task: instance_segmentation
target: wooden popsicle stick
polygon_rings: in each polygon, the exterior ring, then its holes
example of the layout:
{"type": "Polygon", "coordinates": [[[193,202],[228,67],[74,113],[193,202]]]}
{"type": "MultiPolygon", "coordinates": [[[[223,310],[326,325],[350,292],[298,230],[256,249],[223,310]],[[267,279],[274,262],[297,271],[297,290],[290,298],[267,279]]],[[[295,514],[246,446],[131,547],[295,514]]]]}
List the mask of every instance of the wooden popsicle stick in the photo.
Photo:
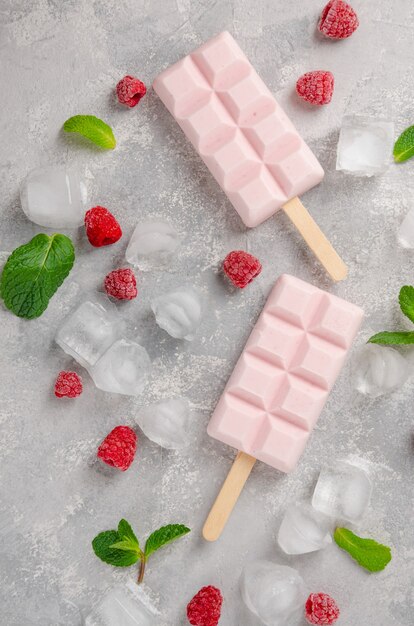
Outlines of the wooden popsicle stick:
{"type": "Polygon", "coordinates": [[[345,264],[313,219],[298,197],[295,197],[283,206],[284,211],[300,233],[310,248],[334,281],[339,281],[346,278],[348,270],[345,264]]]}
{"type": "Polygon", "coordinates": [[[239,451],[223,485],[212,507],[202,530],[203,537],[208,541],[214,541],[218,539],[222,532],[255,463],[256,459],[246,453],[239,451]]]}

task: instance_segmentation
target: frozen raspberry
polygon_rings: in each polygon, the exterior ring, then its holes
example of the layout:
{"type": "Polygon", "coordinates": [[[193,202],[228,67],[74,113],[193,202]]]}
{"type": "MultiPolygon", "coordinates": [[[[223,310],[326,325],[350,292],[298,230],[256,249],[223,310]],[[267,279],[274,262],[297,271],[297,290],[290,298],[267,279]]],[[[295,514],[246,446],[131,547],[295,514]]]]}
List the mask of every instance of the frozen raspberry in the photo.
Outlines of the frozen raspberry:
{"type": "Polygon", "coordinates": [[[330,0],[323,10],[319,22],[318,27],[319,31],[329,38],[336,39],[343,39],[351,36],[360,24],[356,13],[350,5],[342,0],[330,0]]]}
{"type": "Polygon", "coordinates": [[[299,96],[306,101],[314,105],[321,105],[328,104],[331,100],[334,88],[334,77],[332,73],[328,71],[315,71],[306,73],[299,78],[296,84],[296,90],[299,96]]]}
{"type": "Polygon", "coordinates": [[[134,431],[128,426],[117,426],[110,432],[98,448],[97,456],[105,463],[122,471],[126,471],[134,460],[137,444],[137,437],[134,431]]]}
{"type": "Polygon", "coordinates": [[[109,245],[118,241],[122,235],[122,231],[120,226],[115,217],[105,208],[101,206],[96,206],[86,212],[85,219],[86,234],[92,246],[99,247],[109,245]]]}
{"type": "Polygon", "coordinates": [[[55,385],[54,394],[59,398],[66,397],[70,398],[74,398],[78,396],[82,393],[83,389],[82,380],[80,376],[75,372],[61,371],[58,376],[55,385]]]}
{"type": "Polygon", "coordinates": [[[340,614],[340,611],[335,601],[329,595],[322,593],[315,594],[310,594],[305,605],[305,616],[307,621],[311,624],[324,626],[334,624],[337,620],[340,614]]]}
{"type": "Polygon", "coordinates": [[[258,259],[249,253],[240,250],[230,252],[226,257],[223,263],[223,268],[225,273],[235,286],[241,288],[245,288],[255,277],[259,275],[262,269],[262,265],[258,259]]]}
{"type": "Polygon", "coordinates": [[[217,626],[220,619],[221,612],[221,608],[223,600],[220,590],[213,586],[205,586],[192,599],[187,606],[187,617],[190,624],[194,626],[217,626]]]}
{"type": "Polygon", "coordinates": [[[143,82],[133,76],[127,75],[119,81],[116,87],[117,96],[120,103],[132,108],[136,106],[141,99],[146,93],[146,87],[143,82]]]}
{"type": "Polygon", "coordinates": [[[105,291],[108,295],[120,300],[132,300],[137,296],[136,277],[131,269],[125,268],[127,269],[118,269],[111,272],[105,277],[104,284],[105,291]]]}

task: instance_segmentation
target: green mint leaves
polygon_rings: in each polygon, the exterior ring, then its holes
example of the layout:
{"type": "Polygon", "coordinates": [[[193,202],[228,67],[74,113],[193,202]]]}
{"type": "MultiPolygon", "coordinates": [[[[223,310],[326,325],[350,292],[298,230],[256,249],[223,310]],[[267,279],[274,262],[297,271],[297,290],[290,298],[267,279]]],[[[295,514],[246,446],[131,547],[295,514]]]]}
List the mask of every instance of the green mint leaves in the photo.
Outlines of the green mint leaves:
{"type": "MultiPolygon", "coordinates": [[[[412,331],[394,331],[396,332],[384,331],[373,335],[368,341],[369,343],[373,343],[385,345],[407,345],[414,344],[414,330],[412,331]]],[[[400,291],[399,296],[399,302],[401,310],[406,317],[414,323],[414,287],[410,286],[403,286],[400,291]]]]}
{"type": "Polygon", "coordinates": [[[117,567],[126,567],[134,564],[140,560],[140,570],[138,583],[142,582],[144,575],[146,563],[150,555],[159,549],[175,540],[180,538],[189,533],[190,529],[183,525],[179,524],[168,525],[161,528],[152,533],[147,540],[143,551],[130,525],[126,520],[123,519],[119,522],[117,530],[104,531],[96,536],[92,542],[92,546],[95,553],[102,561],[117,567]]]}
{"type": "Polygon", "coordinates": [[[85,137],[103,149],[114,149],[116,146],[116,141],[111,127],[97,117],[90,115],[77,115],[70,118],[64,123],[63,128],[64,132],[78,133],[85,137]]]}
{"type": "Polygon", "coordinates": [[[409,318],[414,324],[414,287],[410,286],[403,286],[400,291],[399,296],[399,302],[401,310],[405,316],[409,318]]]}
{"type": "Polygon", "coordinates": [[[145,547],[145,556],[147,558],[153,553],[162,547],[181,537],[191,531],[188,528],[182,525],[167,525],[152,533],[147,539],[145,547]]]}
{"type": "Polygon", "coordinates": [[[394,158],[395,162],[403,162],[409,159],[414,156],[414,126],[409,126],[400,136],[395,143],[393,151],[394,158]]]}
{"type": "Polygon", "coordinates": [[[349,553],[351,557],[357,561],[361,566],[371,572],[377,572],[383,570],[390,561],[392,557],[390,548],[373,540],[359,537],[349,530],[345,528],[336,528],[334,535],[334,539],[338,546],[349,553]]]}
{"type": "Polygon", "coordinates": [[[383,331],[372,336],[368,341],[370,343],[374,343],[384,345],[407,345],[414,344],[414,332],[404,331],[399,331],[393,332],[383,331]]]}
{"type": "Polygon", "coordinates": [[[133,532],[131,527],[127,521],[123,519],[118,523],[118,530],[105,531],[97,535],[92,542],[92,546],[95,553],[102,561],[117,567],[126,567],[134,564],[140,559],[142,553],[138,541],[133,532]]]}
{"type": "Polygon", "coordinates": [[[0,295],[3,299],[5,306],[18,316],[29,319],[39,317],[46,309],[51,298],[68,275],[74,263],[75,256],[73,244],[67,236],[60,234],[49,236],[45,234],[38,234],[29,242],[15,249],[6,262],[0,280],[0,295]]]}

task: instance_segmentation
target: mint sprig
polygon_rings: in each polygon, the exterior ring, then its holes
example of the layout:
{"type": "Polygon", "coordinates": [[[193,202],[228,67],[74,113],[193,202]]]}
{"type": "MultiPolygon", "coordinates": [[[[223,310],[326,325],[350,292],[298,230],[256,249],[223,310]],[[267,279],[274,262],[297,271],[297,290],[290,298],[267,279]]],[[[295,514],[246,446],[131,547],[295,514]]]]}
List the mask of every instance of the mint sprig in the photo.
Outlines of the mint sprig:
{"type": "Polygon", "coordinates": [[[414,156],[414,126],[410,126],[401,134],[395,143],[393,151],[394,158],[395,162],[403,162],[409,159],[414,156]]]}
{"type": "Polygon", "coordinates": [[[117,567],[127,567],[140,561],[140,567],[138,583],[141,583],[144,577],[146,563],[150,555],[159,549],[175,540],[180,538],[189,533],[190,529],[183,525],[179,524],[174,524],[165,526],[153,532],[147,539],[144,550],[142,550],[131,526],[126,520],[123,519],[119,522],[117,530],[111,530],[102,532],[95,537],[92,542],[92,546],[95,553],[102,561],[117,567]]]}
{"type": "Polygon", "coordinates": [[[80,134],[88,139],[103,149],[114,149],[116,146],[116,141],[111,127],[102,120],[92,115],[77,115],[70,118],[64,123],[63,128],[65,132],[72,132],[80,134]]]}
{"type": "MultiPolygon", "coordinates": [[[[414,344],[414,331],[382,331],[369,338],[368,342],[371,343],[386,345],[407,345],[414,344]]],[[[410,286],[403,286],[400,291],[399,296],[399,302],[402,313],[414,323],[414,287],[410,286]]]]}
{"type": "Polygon", "coordinates": [[[38,234],[29,242],[15,249],[7,260],[0,278],[0,295],[4,301],[5,306],[17,316],[29,319],[39,317],[46,309],[51,298],[67,276],[72,268],[75,258],[74,248],[72,242],[67,236],[60,234],[49,236],[45,234],[38,234]]]}
{"type": "Polygon", "coordinates": [[[366,538],[361,538],[348,529],[344,528],[336,528],[334,535],[334,539],[338,546],[349,553],[351,557],[355,560],[364,568],[371,572],[377,572],[383,570],[392,559],[391,550],[389,547],[379,543],[372,539],[366,538]]]}

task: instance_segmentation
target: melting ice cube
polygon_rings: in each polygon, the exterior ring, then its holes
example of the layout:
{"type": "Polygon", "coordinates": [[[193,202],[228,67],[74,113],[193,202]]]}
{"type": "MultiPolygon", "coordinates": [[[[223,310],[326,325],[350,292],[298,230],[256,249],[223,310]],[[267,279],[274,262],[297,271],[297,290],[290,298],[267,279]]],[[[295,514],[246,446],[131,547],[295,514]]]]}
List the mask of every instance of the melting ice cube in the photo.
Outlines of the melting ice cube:
{"type": "Polygon", "coordinates": [[[402,247],[410,249],[414,248],[414,208],[412,208],[407,214],[399,227],[397,236],[399,242],[402,247]]]}
{"type": "Polygon", "coordinates": [[[282,566],[263,560],[259,560],[248,564],[244,569],[240,581],[243,600],[249,609],[267,626],[299,626],[302,622],[307,594],[304,582],[296,570],[286,566],[282,566]]]}
{"type": "Polygon", "coordinates": [[[191,286],[184,286],[167,293],[154,299],[151,304],[158,325],[173,337],[180,339],[192,340],[201,321],[201,298],[197,291],[191,286]]]}
{"type": "Polygon", "coordinates": [[[92,612],[85,618],[85,626],[155,626],[159,624],[158,614],[148,598],[136,583],[129,581],[124,585],[119,585],[108,592],[102,602],[94,608],[92,612]]]}
{"type": "Polygon", "coordinates": [[[337,158],[336,169],[345,171],[356,176],[373,176],[384,172],[389,165],[394,143],[394,123],[373,117],[357,116],[345,116],[342,124],[337,151],[337,158]]]}
{"type": "Polygon", "coordinates": [[[175,397],[141,409],[135,420],[148,438],[164,448],[171,449],[180,449],[189,445],[191,437],[190,428],[190,409],[188,399],[181,397],[175,397]]]}
{"type": "Polygon", "coordinates": [[[322,469],[313,494],[312,505],[315,509],[335,519],[344,519],[354,523],[361,520],[369,504],[372,491],[372,483],[367,473],[360,467],[346,461],[338,461],[334,466],[326,467],[322,469]]]}
{"type": "Polygon", "coordinates": [[[28,219],[42,226],[52,228],[76,228],[83,224],[87,196],[86,187],[76,170],[67,168],[63,166],[51,166],[36,169],[31,171],[22,183],[20,190],[21,206],[28,219]]]}
{"type": "Polygon", "coordinates": [[[400,387],[406,382],[409,372],[408,362],[401,354],[391,347],[372,344],[365,344],[355,355],[353,360],[354,364],[354,371],[355,387],[361,393],[373,397],[377,397],[390,392],[400,387]]]}
{"type": "Polygon", "coordinates": [[[332,521],[324,515],[314,509],[310,505],[303,503],[297,503],[289,506],[287,509],[281,524],[278,535],[278,542],[283,551],[288,554],[303,554],[313,552],[324,548],[332,542],[331,534],[332,528],[332,521]]]}
{"type": "Polygon", "coordinates": [[[89,367],[88,370],[96,386],[100,389],[107,392],[134,396],[140,394],[146,386],[151,369],[151,362],[147,351],[141,346],[135,342],[124,339],[120,339],[111,345],[93,366],[89,367]]]}
{"type": "Polygon", "coordinates": [[[93,366],[112,344],[121,337],[123,330],[123,324],[115,309],[110,302],[104,306],[98,302],[85,301],[67,318],[59,329],[55,339],[59,346],[85,368],[93,366]]]}
{"type": "Polygon", "coordinates": [[[181,241],[180,236],[173,226],[166,222],[158,221],[147,221],[137,225],[132,235],[126,251],[126,260],[133,265],[138,267],[142,270],[146,270],[164,265],[174,254],[180,245],[181,241]]]}

